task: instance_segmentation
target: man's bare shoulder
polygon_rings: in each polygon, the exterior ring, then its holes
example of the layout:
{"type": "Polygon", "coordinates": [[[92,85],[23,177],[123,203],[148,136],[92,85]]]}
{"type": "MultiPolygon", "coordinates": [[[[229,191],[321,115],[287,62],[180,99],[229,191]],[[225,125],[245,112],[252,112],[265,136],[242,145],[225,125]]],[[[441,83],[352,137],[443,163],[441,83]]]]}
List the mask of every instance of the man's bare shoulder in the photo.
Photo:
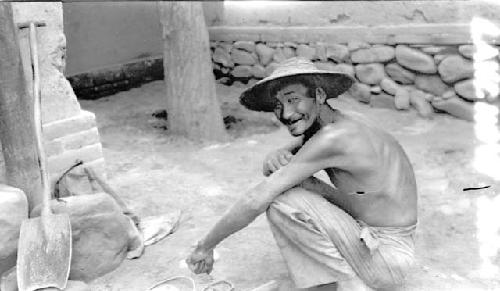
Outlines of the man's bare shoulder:
{"type": "Polygon", "coordinates": [[[323,126],[315,135],[313,141],[318,144],[318,147],[324,147],[333,150],[337,151],[346,147],[354,143],[364,136],[365,129],[362,124],[348,120],[339,122],[333,123],[323,126]]]}
{"type": "Polygon", "coordinates": [[[346,156],[351,137],[353,136],[354,131],[350,128],[344,125],[332,124],[328,124],[315,133],[302,147],[298,153],[298,155],[305,160],[312,161],[320,161],[324,162],[336,157],[346,156]]]}
{"type": "Polygon", "coordinates": [[[341,121],[329,124],[321,129],[324,130],[324,135],[332,142],[339,143],[343,146],[355,147],[356,148],[365,146],[386,144],[388,146],[393,146],[398,143],[393,136],[383,129],[377,126],[375,120],[368,124],[368,120],[359,117],[351,114],[352,115],[346,115],[341,121]]]}

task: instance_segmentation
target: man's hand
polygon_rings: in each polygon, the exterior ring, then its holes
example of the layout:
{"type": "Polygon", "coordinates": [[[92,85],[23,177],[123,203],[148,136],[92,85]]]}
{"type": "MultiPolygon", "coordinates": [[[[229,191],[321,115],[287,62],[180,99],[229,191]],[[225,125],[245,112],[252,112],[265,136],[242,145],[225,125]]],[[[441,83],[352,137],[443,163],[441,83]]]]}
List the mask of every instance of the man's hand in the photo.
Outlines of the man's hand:
{"type": "Polygon", "coordinates": [[[196,274],[205,273],[210,274],[213,268],[214,260],[214,254],[212,249],[207,251],[202,249],[198,245],[188,257],[186,260],[186,262],[190,270],[196,274]]]}
{"type": "Polygon", "coordinates": [[[273,152],[267,155],[265,159],[264,158],[263,169],[263,173],[266,177],[270,175],[282,167],[288,164],[291,160],[293,156],[293,154],[289,151],[281,149],[278,150],[273,152]]]}

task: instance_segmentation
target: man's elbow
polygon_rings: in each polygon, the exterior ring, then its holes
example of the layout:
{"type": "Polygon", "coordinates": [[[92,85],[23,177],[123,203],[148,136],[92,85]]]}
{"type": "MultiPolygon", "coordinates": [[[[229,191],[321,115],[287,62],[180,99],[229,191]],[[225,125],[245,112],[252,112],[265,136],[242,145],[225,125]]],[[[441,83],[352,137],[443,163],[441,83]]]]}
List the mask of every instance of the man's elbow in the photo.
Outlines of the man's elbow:
{"type": "Polygon", "coordinates": [[[242,200],[245,209],[249,212],[257,216],[265,212],[269,204],[270,203],[265,203],[261,200],[256,197],[251,196],[247,196],[242,200]]]}
{"type": "Polygon", "coordinates": [[[266,211],[269,206],[273,200],[273,197],[267,193],[262,184],[260,184],[249,193],[243,198],[245,206],[249,211],[254,212],[258,215],[266,211]]]}

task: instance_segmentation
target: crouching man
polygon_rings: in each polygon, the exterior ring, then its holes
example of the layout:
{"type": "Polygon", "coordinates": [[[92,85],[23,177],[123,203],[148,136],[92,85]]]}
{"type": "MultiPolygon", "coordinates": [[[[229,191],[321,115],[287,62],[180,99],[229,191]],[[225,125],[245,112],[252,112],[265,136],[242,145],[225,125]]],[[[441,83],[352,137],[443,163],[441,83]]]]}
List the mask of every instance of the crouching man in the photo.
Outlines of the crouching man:
{"type": "Polygon", "coordinates": [[[295,138],[294,142],[270,154],[264,162],[263,172],[266,177],[261,183],[241,196],[197,245],[186,261],[194,273],[211,272],[213,265],[213,250],[222,240],[245,227],[262,213],[266,211],[272,232],[287,265],[290,276],[298,288],[313,290],[366,290],[370,288],[385,288],[401,284],[414,262],[414,237],[417,220],[417,194],[414,173],[409,160],[401,146],[392,136],[375,126],[362,121],[359,117],[339,111],[328,104],[327,99],[336,97],[350,88],[354,81],[351,77],[343,73],[318,70],[309,60],[294,58],[283,62],[272,75],[258,82],[240,96],[241,104],[252,110],[273,112],[295,138]],[[322,170],[326,172],[334,187],[312,176],[322,170]]]}

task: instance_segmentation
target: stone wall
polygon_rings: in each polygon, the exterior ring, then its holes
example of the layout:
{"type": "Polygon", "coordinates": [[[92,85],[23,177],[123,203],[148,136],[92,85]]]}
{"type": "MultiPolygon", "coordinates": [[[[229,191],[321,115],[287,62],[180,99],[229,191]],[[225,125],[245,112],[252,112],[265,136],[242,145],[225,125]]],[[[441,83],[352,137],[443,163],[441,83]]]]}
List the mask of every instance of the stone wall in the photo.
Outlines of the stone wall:
{"type": "Polygon", "coordinates": [[[498,46],[500,42],[500,23],[497,16],[500,11],[500,5],[490,2],[437,0],[433,1],[373,1],[303,2],[271,1],[257,5],[247,5],[239,1],[207,4],[206,11],[215,75],[220,82],[229,84],[235,80],[254,81],[269,75],[280,61],[295,56],[305,57],[315,62],[321,69],[346,71],[359,81],[349,92],[351,96],[374,107],[383,107],[405,110],[413,107],[425,118],[431,117],[434,113],[443,111],[462,119],[474,120],[474,103],[481,102],[498,105],[499,71],[498,46]]]}
{"type": "MultiPolygon", "coordinates": [[[[38,28],[38,42],[40,65],[43,134],[48,158],[48,169],[52,181],[78,159],[96,165],[97,171],[103,171],[105,165],[100,141],[94,114],[81,109],[79,104],[70,84],[64,76],[65,60],[65,37],[63,31],[62,4],[58,3],[13,3],[14,21],[18,23],[32,21],[42,21],[46,23],[45,27],[38,28]]],[[[28,29],[18,31],[22,60],[29,88],[32,87],[32,74],[29,57],[28,29]]],[[[5,183],[3,156],[0,154],[0,183],[5,183]]],[[[31,208],[39,202],[42,197],[28,197],[31,208]]]]}
{"type": "Polygon", "coordinates": [[[498,72],[499,46],[488,45],[488,53],[478,60],[476,47],[472,44],[454,45],[393,44],[394,45],[374,44],[358,41],[343,43],[313,42],[315,43],[243,41],[211,41],[211,47],[214,72],[219,82],[228,84],[238,79],[244,82],[265,78],[275,69],[278,63],[288,58],[299,56],[313,61],[320,69],[342,71],[356,78],[358,82],[349,92],[354,98],[371,106],[403,110],[415,108],[422,117],[429,118],[436,112],[446,112],[456,117],[471,121],[474,117],[474,102],[486,102],[496,104],[498,100],[498,72]],[[474,77],[477,72],[473,67],[490,69],[489,75],[494,88],[480,85],[474,77]]]}

